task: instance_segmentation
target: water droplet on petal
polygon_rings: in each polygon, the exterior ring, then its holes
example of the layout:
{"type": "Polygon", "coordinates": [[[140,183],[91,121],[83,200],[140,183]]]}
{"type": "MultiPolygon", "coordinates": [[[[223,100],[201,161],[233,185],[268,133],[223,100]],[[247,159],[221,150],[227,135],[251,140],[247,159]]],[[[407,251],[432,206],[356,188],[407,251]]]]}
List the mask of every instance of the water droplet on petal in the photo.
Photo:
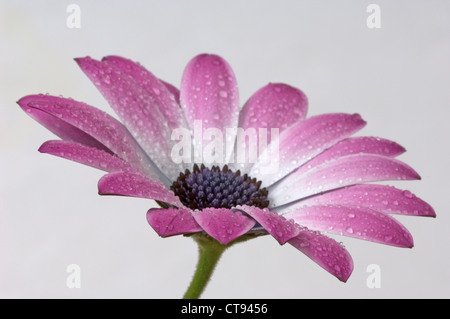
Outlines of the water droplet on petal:
{"type": "Polygon", "coordinates": [[[405,197],[410,198],[414,197],[413,196],[413,195],[410,191],[406,190],[405,189],[402,193],[405,197]]]}

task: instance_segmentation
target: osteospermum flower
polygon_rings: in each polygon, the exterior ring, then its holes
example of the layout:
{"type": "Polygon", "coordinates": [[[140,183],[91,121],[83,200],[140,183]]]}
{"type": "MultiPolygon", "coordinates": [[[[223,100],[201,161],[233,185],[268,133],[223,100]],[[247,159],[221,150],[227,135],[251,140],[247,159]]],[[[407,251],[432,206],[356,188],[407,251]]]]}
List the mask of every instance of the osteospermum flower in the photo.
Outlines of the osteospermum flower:
{"type": "Polygon", "coordinates": [[[424,216],[436,216],[432,208],[410,192],[389,186],[368,183],[389,180],[412,180],[421,178],[411,167],[394,158],[406,150],[395,142],[375,137],[350,137],[366,125],[359,115],[339,113],[319,115],[307,118],[307,98],[303,92],[285,84],[269,84],[256,92],[240,110],[236,79],[228,63],[219,56],[203,54],[191,60],[184,71],[180,90],[156,77],[139,64],[118,56],[108,56],[99,61],[87,57],[74,59],[100,91],[120,118],[121,122],[92,106],[70,99],[42,94],[25,96],[17,102],[32,117],[62,139],[44,142],[39,151],[79,162],[108,172],[98,183],[99,194],[134,196],[156,200],[160,207],[147,211],[148,224],[162,237],[181,235],[192,236],[199,244],[200,257],[197,271],[185,297],[199,297],[222,252],[233,244],[263,235],[270,235],[281,244],[289,243],[341,281],[347,281],[353,269],[353,262],[345,247],[323,233],[342,235],[399,247],[413,247],[413,238],[406,228],[390,215],[394,214],[424,216]],[[232,149],[224,151],[217,146],[211,153],[215,161],[202,161],[202,152],[211,148],[212,139],[221,135],[232,149]],[[255,148],[249,136],[239,136],[239,132],[254,132],[263,132],[255,148]],[[188,131],[190,136],[182,138],[189,146],[180,151],[181,138],[178,133],[188,131]],[[244,161],[239,162],[235,154],[239,148],[244,151],[244,161]],[[256,161],[250,161],[250,153],[257,149],[256,161]],[[259,143],[264,135],[268,144],[259,143]],[[275,168],[267,170],[268,162],[275,168]]]}

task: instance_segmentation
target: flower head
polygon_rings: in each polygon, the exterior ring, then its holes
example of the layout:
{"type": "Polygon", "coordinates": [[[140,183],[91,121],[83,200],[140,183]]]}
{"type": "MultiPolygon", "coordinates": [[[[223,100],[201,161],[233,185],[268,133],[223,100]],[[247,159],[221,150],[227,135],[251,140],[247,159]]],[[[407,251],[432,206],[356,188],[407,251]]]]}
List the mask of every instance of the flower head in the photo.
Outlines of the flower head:
{"type": "Polygon", "coordinates": [[[413,247],[413,239],[408,230],[390,215],[436,216],[433,209],[409,191],[372,183],[389,180],[412,180],[421,178],[411,167],[396,159],[405,149],[395,142],[375,137],[351,137],[367,123],[357,114],[335,113],[306,117],[308,101],[303,92],[286,84],[272,83],[260,88],[240,109],[237,83],[233,72],[227,61],[216,55],[201,54],[192,59],[183,73],[180,90],[156,77],[139,64],[118,56],[108,56],[99,61],[86,57],[75,60],[100,91],[120,118],[120,122],[109,115],[87,104],[70,99],[42,94],[25,96],[17,102],[32,117],[62,139],[44,142],[39,151],[79,162],[108,172],[98,183],[99,194],[134,196],[156,200],[162,208],[151,208],[147,213],[148,224],[162,237],[201,234],[225,246],[241,240],[269,234],[281,244],[289,243],[339,279],[346,282],[353,269],[353,262],[345,247],[324,233],[337,234],[400,247],[413,247]]]}

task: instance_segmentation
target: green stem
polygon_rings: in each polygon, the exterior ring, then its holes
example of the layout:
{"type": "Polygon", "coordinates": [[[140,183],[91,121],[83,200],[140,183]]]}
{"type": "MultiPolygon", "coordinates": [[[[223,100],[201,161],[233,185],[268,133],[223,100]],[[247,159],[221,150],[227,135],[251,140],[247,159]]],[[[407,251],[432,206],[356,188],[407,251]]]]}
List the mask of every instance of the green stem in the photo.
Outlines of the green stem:
{"type": "Polygon", "coordinates": [[[192,280],[183,298],[186,299],[196,299],[200,297],[213,273],[214,269],[222,254],[228,246],[224,245],[213,239],[208,236],[203,235],[193,236],[193,238],[197,241],[199,248],[199,257],[197,267],[192,280]]]}
{"type": "Polygon", "coordinates": [[[204,290],[223,252],[229,247],[237,243],[241,243],[259,236],[266,233],[252,232],[243,235],[237,238],[228,244],[224,245],[208,235],[204,233],[197,233],[190,236],[198,243],[199,249],[199,257],[197,267],[192,280],[183,298],[186,299],[198,299],[204,290]]]}

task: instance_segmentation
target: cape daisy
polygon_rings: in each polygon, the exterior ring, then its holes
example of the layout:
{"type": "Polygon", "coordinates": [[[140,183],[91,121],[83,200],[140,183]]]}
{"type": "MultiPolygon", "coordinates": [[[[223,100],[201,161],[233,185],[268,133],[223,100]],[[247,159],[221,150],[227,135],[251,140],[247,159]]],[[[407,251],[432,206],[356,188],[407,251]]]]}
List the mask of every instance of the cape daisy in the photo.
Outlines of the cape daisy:
{"type": "MultiPolygon", "coordinates": [[[[394,158],[406,150],[395,142],[376,137],[350,137],[366,124],[358,114],[332,113],[306,118],[308,100],[302,91],[282,83],[269,84],[256,92],[240,110],[236,79],[230,65],[218,55],[201,54],[192,59],[184,70],[180,90],[156,77],[139,64],[118,56],[108,56],[99,61],[87,57],[74,59],[100,91],[120,118],[121,122],[96,108],[72,99],[41,94],[25,96],[17,102],[30,116],[62,139],[45,142],[39,150],[109,172],[98,182],[99,194],[134,196],[156,200],[161,208],[151,208],[147,213],[147,221],[160,236],[190,235],[199,243],[200,251],[199,267],[185,297],[199,297],[216,263],[224,249],[235,243],[269,233],[281,244],[289,243],[339,279],[346,282],[353,269],[353,262],[345,247],[323,233],[342,235],[400,247],[413,247],[413,236],[391,214],[435,216],[433,209],[426,203],[408,191],[388,186],[368,183],[379,181],[421,179],[414,169],[394,158]],[[193,134],[195,121],[202,121],[201,133],[213,127],[226,135],[228,140],[235,141],[237,133],[226,129],[239,127],[244,130],[265,128],[277,130],[278,136],[268,136],[269,145],[259,144],[256,162],[235,163],[228,154],[221,154],[215,163],[188,163],[173,160],[173,149],[177,142],[172,133],[182,127],[193,134]],[[279,169],[268,173],[263,170],[265,163],[262,159],[270,157],[271,144],[277,146],[277,156],[271,156],[279,169]]],[[[193,136],[192,146],[201,149],[208,148],[209,140],[193,136]]],[[[250,141],[244,139],[235,143],[249,154],[251,148],[250,141]]]]}

